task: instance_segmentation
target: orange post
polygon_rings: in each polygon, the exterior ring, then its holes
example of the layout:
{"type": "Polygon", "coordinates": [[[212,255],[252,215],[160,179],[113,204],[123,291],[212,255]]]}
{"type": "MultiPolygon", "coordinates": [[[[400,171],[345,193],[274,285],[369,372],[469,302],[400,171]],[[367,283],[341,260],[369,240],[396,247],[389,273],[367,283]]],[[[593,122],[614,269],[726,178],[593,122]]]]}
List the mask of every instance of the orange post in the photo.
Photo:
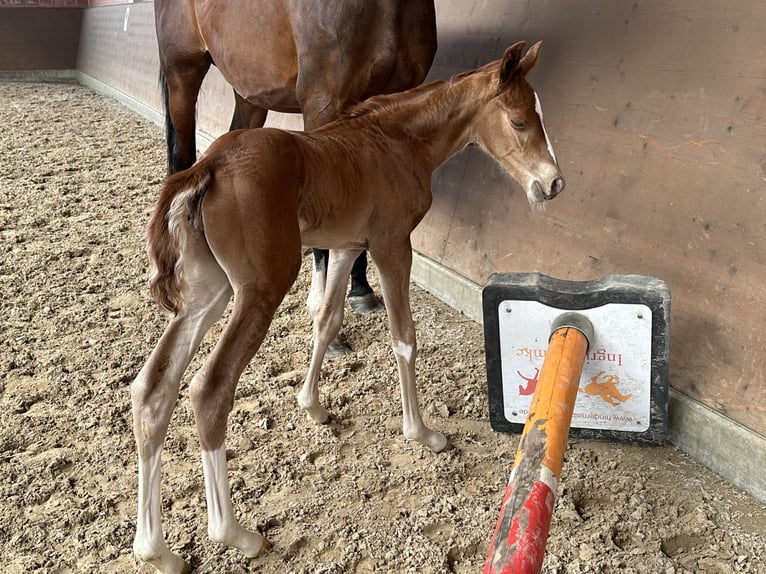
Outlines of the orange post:
{"type": "Polygon", "coordinates": [[[541,570],[563,459],[583,365],[590,341],[593,337],[593,328],[587,318],[577,313],[562,313],[553,323],[548,347],[518,448],[509,482],[503,500],[484,569],[484,574],[538,574],[541,570]]]}

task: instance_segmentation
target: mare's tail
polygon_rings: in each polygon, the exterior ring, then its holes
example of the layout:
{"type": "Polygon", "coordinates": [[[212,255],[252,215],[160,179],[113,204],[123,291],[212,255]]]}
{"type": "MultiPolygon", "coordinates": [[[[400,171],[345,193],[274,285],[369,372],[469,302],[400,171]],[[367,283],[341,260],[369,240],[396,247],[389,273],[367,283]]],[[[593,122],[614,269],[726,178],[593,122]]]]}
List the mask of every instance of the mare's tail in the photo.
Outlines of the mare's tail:
{"type": "Polygon", "coordinates": [[[148,225],[146,234],[147,250],[153,268],[149,283],[150,291],[159,305],[176,315],[182,310],[184,303],[184,282],[182,274],[183,243],[190,228],[196,229],[199,233],[203,233],[201,211],[202,200],[212,180],[212,172],[207,162],[201,161],[188,169],[177,173],[168,178],[161,191],[148,225]]]}

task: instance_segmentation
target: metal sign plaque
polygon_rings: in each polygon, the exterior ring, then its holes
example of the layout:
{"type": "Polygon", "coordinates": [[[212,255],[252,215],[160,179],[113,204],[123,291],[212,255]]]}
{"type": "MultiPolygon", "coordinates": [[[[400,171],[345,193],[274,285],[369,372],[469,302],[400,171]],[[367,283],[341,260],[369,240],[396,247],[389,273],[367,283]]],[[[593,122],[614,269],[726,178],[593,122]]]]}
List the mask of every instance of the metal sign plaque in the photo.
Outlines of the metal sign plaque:
{"type": "Polygon", "coordinates": [[[667,440],[668,417],[670,294],[666,284],[658,278],[638,275],[611,275],[598,279],[583,281],[560,280],[537,273],[492,274],[482,293],[490,423],[495,431],[522,432],[539,373],[542,366],[553,322],[561,313],[572,312],[582,315],[592,324],[594,332],[583,367],[570,432],[572,438],[619,440],[648,444],[662,444],[667,440]]]}
{"type": "MultiPolygon", "coordinates": [[[[571,425],[580,428],[643,432],[649,428],[651,389],[651,338],[652,310],[645,305],[612,303],[593,309],[579,310],[594,326],[594,336],[586,356],[571,425]]],[[[525,422],[548,344],[552,323],[563,311],[536,301],[504,300],[497,308],[500,343],[504,412],[505,418],[513,424],[525,422]]]]}

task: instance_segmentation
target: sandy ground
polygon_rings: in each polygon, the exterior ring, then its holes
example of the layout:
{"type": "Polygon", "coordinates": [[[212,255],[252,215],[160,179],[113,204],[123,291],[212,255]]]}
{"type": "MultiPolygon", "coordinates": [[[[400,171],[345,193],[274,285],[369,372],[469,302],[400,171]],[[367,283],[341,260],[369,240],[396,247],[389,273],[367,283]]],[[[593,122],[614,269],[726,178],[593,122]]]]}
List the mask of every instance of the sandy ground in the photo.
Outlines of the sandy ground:
{"type": "MultiPolygon", "coordinates": [[[[165,319],[147,295],[143,227],[165,171],[162,130],[113,102],[73,83],[0,83],[0,455],[0,570],[6,573],[47,572],[150,572],[133,558],[131,550],[136,510],[136,458],[131,429],[129,385],[163,328],[165,319]]],[[[403,440],[396,373],[383,314],[347,317],[344,334],[354,353],[325,363],[321,393],[334,418],[326,427],[310,423],[294,400],[309,360],[310,320],[303,306],[309,276],[307,266],[279,312],[267,341],[241,380],[229,425],[229,470],[235,508],[244,523],[265,533],[274,545],[269,555],[251,560],[208,541],[200,457],[185,383],[173,418],[164,456],[163,508],[167,540],[172,548],[191,560],[196,572],[329,573],[409,572],[426,573],[480,573],[518,438],[494,433],[488,423],[482,331],[479,326],[414,287],[412,296],[419,337],[419,376],[422,408],[432,426],[447,433],[453,448],[440,455],[403,440]]],[[[766,574],[766,509],[670,446],[658,448],[576,441],[568,449],[543,571],[547,573],[766,574]]],[[[216,333],[211,331],[199,355],[208,351],[216,333]]]]}

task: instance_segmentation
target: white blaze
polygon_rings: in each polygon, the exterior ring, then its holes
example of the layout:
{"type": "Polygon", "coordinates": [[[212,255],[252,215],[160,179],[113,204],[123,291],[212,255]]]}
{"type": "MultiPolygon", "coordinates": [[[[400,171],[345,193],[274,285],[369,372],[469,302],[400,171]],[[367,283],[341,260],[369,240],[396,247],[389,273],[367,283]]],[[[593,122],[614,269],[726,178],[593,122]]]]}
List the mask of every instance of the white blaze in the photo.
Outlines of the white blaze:
{"type": "Polygon", "coordinates": [[[535,91],[535,110],[539,117],[540,121],[545,137],[548,150],[553,160],[557,165],[557,160],[550,140],[544,125],[542,107],[538,96],[535,91]]]}

